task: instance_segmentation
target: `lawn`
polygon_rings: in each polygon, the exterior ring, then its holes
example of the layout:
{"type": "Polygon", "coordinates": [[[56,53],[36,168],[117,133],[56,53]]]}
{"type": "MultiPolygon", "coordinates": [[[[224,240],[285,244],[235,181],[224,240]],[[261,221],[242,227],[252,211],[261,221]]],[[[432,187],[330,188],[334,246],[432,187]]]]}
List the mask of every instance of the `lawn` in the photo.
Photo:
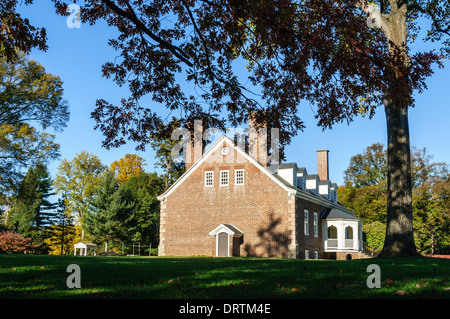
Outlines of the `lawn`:
{"type": "Polygon", "coordinates": [[[216,299],[229,298],[241,299],[309,298],[450,298],[450,259],[422,258],[369,259],[344,261],[249,258],[217,258],[195,257],[184,258],[166,257],[96,257],[62,256],[10,255],[2,254],[0,258],[0,298],[144,298],[167,299],[190,298],[201,299],[212,298],[216,299]],[[81,289],[69,289],[65,283],[69,275],[66,268],[71,264],[77,264],[81,271],[81,289]],[[381,287],[369,289],[365,281],[371,273],[365,272],[370,264],[380,265],[381,275],[381,287]]]}

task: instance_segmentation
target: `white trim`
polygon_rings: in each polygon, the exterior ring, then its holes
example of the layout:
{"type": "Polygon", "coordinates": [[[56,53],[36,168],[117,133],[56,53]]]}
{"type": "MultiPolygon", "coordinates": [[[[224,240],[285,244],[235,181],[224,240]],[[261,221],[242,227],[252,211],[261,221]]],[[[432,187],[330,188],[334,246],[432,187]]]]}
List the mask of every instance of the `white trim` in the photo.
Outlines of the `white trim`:
{"type": "Polygon", "coordinates": [[[210,236],[217,237],[215,238],[216,244],[216,258],[218,255],[218,240],[219,236],[217,236],[221,233],[226,233],[228,236],[227,253],[227,257],[231,256],[230,255],[230,239],[231,237],[235,237],[240,238],[243,234],[243,232],[238,228],[232,224],[228,225],[231,226],[236,229],[239,233],[237,233],[232,229],[226,225],[225,224],[221,224],[215,228],[210,232],[209,233],[210,236]]]}
{"type": "Polygon", "coordinates": [[[223,224],[221,224],[215,228],[210,232],[209,233],[210,236],[215,236],[219,233],[221,232],[225,232],[234,237],[238,237],[242,236],[243,232],[238,228],[232,224],[228,224],[230,225],[237,229],[241,234],[238,234],[236,233],[231,229],[225,225],[223,224]]]}
{"type": "Polygon", "coordinates": [[[228,155],[230,150],[228,150],[230,149],[226,146],[222,148],[221,153],[223,155],[228,155]]]}
{"type": "Polygon", "coordinates": [[[214,187],[214,171],[205,171],[204,180],[204,186],[207,187],[214,187]],[[211,185],[207,185],[207,174],[210,173],[211,173],[212,182],[211,185]]]}
{"type": "Polygon", "coordinates": [[[243,169],[235,169],[235,183],[233,184],[238,185],[244,185],[245,183],[245,170],[243,169]],[[242,172],[242,183],[237,183],[238,178],[237,174],[238,172],[242,172]]]}
{"type": "Polygon", "coordinates": [[[309,236],[309,211],[305,209],[304,212],[304,235],[309,236]]]}
{"type": "Polygon", "coordinates": [[[318,213],[314,212],[313,215],[313,227],[314,237],[318,237],[318,213]]]}
{"type": "Polygon", "coordinates": [[[337,251],[349,252],[352,251],[362,251],[362,225],[360,221],[356,220],[347,220],[339,219],[341,220],[334,219],[336,220],[326,220],[322,223],[323,241],[324,252],[337,251]],[[329,237],[328,236],[328,231],[330,227],[335,227],[337,232],[337,238],[331,238],[337,241],[334,246],[329,247],[328,244],[329,237]],[[352,245],[349,247],[345,237],[345,230],[348,226],[352,227],[353,233],[352,245]]]}

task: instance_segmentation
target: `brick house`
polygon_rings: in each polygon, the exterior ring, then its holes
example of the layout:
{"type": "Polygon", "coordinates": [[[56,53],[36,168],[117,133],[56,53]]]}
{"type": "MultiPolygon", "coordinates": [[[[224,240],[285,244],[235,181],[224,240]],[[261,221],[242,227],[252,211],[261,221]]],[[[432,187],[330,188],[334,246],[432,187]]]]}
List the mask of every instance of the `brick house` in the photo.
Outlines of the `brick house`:
{"type": "MultiPolygon", "coordinates": [[[[337,185],[328,180],[328,150],[317,150],[318,174],[308,174],[306,168],[298,167],[296,163],[284,163],[269,168],[265,159],[257,152],[248,154],[231,139],[226,136],[222,136],[204,152],[202,146],[192,142],[187,149],[187,162],[186,172],[168,189],[157,198],[161,201],[160,220],[160,233],[159,256],[256,256],[310,259],[319,258],[345,259],[358,257],[362,249],[362,220],[354,216],[353,213],[337,202],[337,185]]],[[[260,141],[256,135],[257,147],[260,141]]]]}

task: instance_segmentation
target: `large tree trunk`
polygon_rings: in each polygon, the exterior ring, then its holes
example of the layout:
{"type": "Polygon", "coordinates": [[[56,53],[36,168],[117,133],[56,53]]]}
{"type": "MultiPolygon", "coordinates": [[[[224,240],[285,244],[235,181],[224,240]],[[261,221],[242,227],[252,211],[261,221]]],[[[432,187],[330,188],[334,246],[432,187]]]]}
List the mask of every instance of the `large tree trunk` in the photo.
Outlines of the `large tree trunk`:
{"type": "Polygon", "coordinates": [[[389,101],[385,101],[385,108],[387,125],[388,145],[387,149],[388,157],[388,182],[387,186],[388,190],[387,201],[387,226],[384,246],[380,256],[413,256],[417,255],[416,247],[414,241],[412,219],[412,195],[411,172],[410,149],[408,118],[408,107],[397,107],[389,101]]]}
{"type": "Polygon", "coordinates": [[[375,11],[371,10],[368,1],[362,0],[359,4],[364,11],[369,14],[369,20],[376,19],[378,25],[386,36],[392,60],[385,62],[391,64],[386,69],[387,75],[391,80],[384,99],[387,127],[388,145],[387,149],[388,157],[388,166],[387,225],[384,246],[380,256],[412,256],[417,255],[413,234],[412,215],[412,194],[410,148],[408,117],[409,97],[411,91],[405,78],[409,69],[410,59],[408,55],[406,44],[407,38],[407,25],[406,21],[407,11],[407,3],[403,1],[389,0],[390,8],[389,17],[385,18],[385,13],[373,15],[375,11]],[[403,61],[403,66],[393,61],[403,61]]]}

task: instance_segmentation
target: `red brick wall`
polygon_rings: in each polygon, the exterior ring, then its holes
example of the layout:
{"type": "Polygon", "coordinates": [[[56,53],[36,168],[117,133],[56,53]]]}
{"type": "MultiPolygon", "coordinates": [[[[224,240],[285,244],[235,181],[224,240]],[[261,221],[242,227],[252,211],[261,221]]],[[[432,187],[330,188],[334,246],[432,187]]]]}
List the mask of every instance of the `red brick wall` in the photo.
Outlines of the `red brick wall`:
{"type": "Polygon", "coordinates": [[[243,242],[239,246],[239,253],[235,250],[233,255],[247,256],[249,255],[287,257],[289,245],[295,238],[295,228],[294,203],[289,197],[286,190],[281,187],[261,171],[252,163],[240,156],[240,162],[236,163],[233,158],[237,155],[230,146],[231,153],[226,156],[219,155],[220,163],[203,163],[161,203],[160,253],[169,256],[198,255],[215,256],[215,239],[208,233],[221,224],[232,224],[244,233],[243,242]],[[229,170],[230,186],[219,186],[220,170],[229,170]],[[214,171],[214,187],[204,187],[205,171],[214,171]],[[235,169],[244,169],[244,185],[235,185],[235,169]]]}
{"type": "Polygon", "coordinates": [[[319,258],[323,258],[322,229],[322,221],[320,217],[322,213],[325,209],[323,206],[297,198],[296,205],[296,217],[297,231],[298,255],[297,257],[301,259],[305,258],[305,250],[309,250],[309,258],[314,260],[314,252],[317,251],[319,252],[319,258]],[[305,213],[304,214],[305,209],[308,210],[309,216],[309,235],[305,235],[305,225],[304,221],[305,213]],[[318,236],[314,236],[314,213],[317,213],[317,224],[318,236]]]}

